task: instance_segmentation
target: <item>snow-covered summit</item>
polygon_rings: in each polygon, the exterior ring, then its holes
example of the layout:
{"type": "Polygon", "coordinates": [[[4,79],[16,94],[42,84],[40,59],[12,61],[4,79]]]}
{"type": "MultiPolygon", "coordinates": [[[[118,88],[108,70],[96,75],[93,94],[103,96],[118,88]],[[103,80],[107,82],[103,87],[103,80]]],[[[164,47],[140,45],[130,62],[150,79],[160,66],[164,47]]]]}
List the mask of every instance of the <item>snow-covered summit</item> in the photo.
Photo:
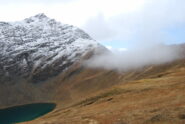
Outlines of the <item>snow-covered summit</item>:
{"type": "MultiPolygon", "coordinates": [[[[71,25],[65,24],[60,23],[53,19],[48,18],[47,16],[42,13],[31,17],[19,22],[0,22],[0,77],[7,78],[13,77],[28,77],[34,81],[40,81],[44,80],[48,78],[48,76],[52,76],[56,75],[60,72],[62,72],[88,52],[97,49],[101,46],[87,34],[82,30],[78,28],[71,25]]],[[[0,78],[0,84],[3,80],[0,78]]]]}

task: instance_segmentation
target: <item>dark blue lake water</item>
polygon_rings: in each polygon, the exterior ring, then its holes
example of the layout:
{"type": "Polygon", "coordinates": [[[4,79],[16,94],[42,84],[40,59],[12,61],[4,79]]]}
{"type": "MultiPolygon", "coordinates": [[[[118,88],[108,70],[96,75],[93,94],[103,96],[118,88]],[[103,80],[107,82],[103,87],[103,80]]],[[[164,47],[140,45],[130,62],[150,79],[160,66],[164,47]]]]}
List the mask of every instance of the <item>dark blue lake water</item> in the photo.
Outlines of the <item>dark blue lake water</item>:
{"type": "Polygon", "coordinates": [[[28,121],[33,120],[41,116],[42,116],[47,113],[52,111],[56,106],[56,104],[52,103],[35,103],[33,104],[29,104],[18,106],[11,107],[3,109],[0,109],[0,124],[12,124],[28,121]]]}

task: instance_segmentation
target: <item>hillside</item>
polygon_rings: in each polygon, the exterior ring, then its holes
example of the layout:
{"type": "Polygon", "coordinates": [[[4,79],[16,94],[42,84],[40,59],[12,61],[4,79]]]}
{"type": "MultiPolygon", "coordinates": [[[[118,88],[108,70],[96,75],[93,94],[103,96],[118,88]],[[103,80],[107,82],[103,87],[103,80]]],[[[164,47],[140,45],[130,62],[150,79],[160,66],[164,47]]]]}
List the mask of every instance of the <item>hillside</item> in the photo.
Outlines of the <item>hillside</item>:
{"type": "Polygon", "coordinates": [[[66,75],[59,76],[57,79],[58,83],[62,83],[63,87],[61,86],[57,92],[56,98],[57,108],[52,112],[34,121],[29,122],[25,124],[70,124],[134,124],[185,124],[185,90],[184,92],[185,84],[185,60],[183,59],[171,63],[160,65],[147,67],[140,70],[127,72],[122,74],[111,71],[94,70],[86,69],[80,71],[74,74],[74,71],[70,72],[66,75]]]}

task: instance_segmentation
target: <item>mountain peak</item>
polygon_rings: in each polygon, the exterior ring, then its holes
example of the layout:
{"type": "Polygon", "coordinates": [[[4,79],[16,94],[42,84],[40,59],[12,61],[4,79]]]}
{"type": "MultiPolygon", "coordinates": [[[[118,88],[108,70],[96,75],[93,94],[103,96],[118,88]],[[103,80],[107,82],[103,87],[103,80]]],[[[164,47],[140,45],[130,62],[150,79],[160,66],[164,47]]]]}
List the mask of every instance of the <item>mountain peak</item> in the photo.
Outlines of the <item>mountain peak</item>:
{"type": "MultiPolygon", "coordinates": [[[[17,22],[13,23],[5,22],[6,24],[3,23],[0,27],[0,77],[5,77],[8,79],[12,78],[12,80],[14,79],[13,75],[16,77],[22,77],[31,79],[33,82],[37,82],[45,80],[49,77],[54,76],[64,71],[68,68],[74,63],[78,61],[87,53],[98,48],[99,50],[99,44],[94,40],[86,33],[82,30],[77,27],[70,25],[61,23],[47,17],[43,12],[34,16],[28,18],[22,21],[17,22]]],[[[0,83],[3,82],[0,78],[0,83]]]]}
{"type": "Polygon", "coordinates": [[[40,14],[37,14],[33,17],[40,19],[49,18],[43,13],[38,13],[40,14]]]}
{"type": "Polygon", "coordinates": [[[30,17],[25,19],[26,23],[37,22],[39,21],[40,22],[48,20],[52,20],[43,13],[39,13],[39,14],[34,15],[36,16],[32,16],[30,17]]]}

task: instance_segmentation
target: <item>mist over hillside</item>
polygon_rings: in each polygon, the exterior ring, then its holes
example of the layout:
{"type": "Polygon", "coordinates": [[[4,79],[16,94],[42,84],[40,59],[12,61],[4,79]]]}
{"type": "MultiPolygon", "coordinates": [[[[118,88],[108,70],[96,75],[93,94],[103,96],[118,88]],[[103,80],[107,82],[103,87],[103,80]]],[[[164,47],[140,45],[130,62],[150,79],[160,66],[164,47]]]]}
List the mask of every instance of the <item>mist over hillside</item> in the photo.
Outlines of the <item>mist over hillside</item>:
{"type": "Polygon", "coordinates": [[[165,63],[171,62],[182,57],[181,51],[183,50],[177,47],[176,47],[164,45],[156,45],[152,46],[143,48],[139,48],[134,50],[121,51],[111,52],[106,52],[103,54],[94,56],[94,57],[84,63],[87,67],[94,68],[99,68],[111,70],[126,71],[133,69],[136,69],[141,68],[145,66],[152,65],[164,64],[165,63]]]}

